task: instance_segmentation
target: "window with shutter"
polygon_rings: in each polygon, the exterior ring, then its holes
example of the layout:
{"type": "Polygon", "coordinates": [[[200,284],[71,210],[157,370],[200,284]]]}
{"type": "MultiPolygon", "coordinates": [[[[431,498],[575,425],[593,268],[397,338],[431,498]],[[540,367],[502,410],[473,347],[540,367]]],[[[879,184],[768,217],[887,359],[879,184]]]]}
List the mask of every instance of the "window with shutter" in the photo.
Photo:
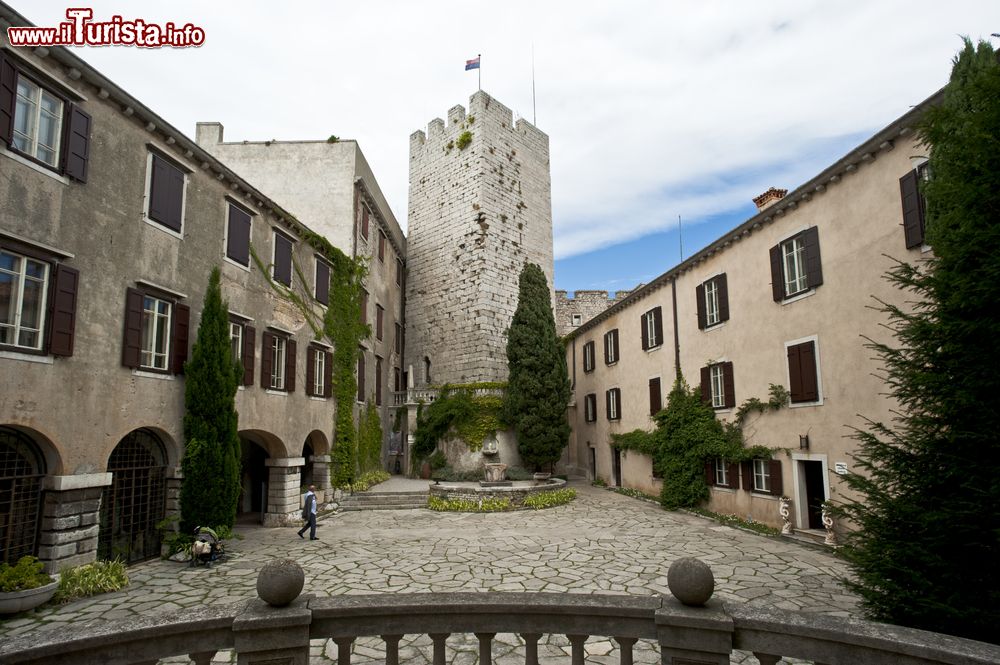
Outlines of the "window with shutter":
{"type": "Polygon", "coordinates": [[[360,294],[360,321],[363,325],[367,325],[368,321],[367,315],[369,294],[366,290],[362,290],[360,294]]]}
{"type": "Polygon", "coordinates": [[[369,234],[369,211],[367,207],[362,203],[362,212],[361,233],[362,237],[367,241],[369,234]]]}
{"type": "Polygon", "coordinates": [[[605,334],[604,339],[604,355],[606,365],[611,365],[617,363],[619,356],[618,331],[619,330],[615,329],[605,334]]]}
{"type": "Polygon", "coordinates": [[[365,402],[365,354],[363,348],[359,353],[357,365],[357,384],[358,388],[357,393],[357,402],[365,402]]]}
{"type": "Polygon", "coordinates": [[[607,391],[606,397],[607,405],[607,417],[609,421],[613,421],[620,420],[621,416],[621,393],[619,388],[614,388],[607,391]]]}
{"type": "Polygon", "coordinates": [[[661,382],[660,378],[658,377],[649,380],[649,389],[650,415],[653,416],[662,410],[662,405],[661,382]]]}
{"type": "Polygon", "coordinates": [[[67,104],[63,97],[46,88],[15,68],[16,92],[12,126],[9,142],[12,149],[47,167],[56,170],[60,167],[65,112],[67,104]]]}
{"type": "Polygon", "coordinates": [[[818,227],[812,227],[770,248],[773,299],[777,302],[799,295],[816,288],[823,283],[822,265],[818,232],[818,227]]]}
{"type": "Polygon", "coordinates": [[[376,336],[377,340],[382,341],[383,337],[384,309],[378,303],[376,306],[376,336]]]}
{"type": "Polygon", "coordinates": [[[584,372],[592,372],[595,368],[595,343],[591,341],[583,345],[583,366],[584,372]]]}
{"type": "Polygon", "coordinates": [[[698,322],[699,329],[706,329],[726,321],[729,317],[728,306],[728,299],[727,278],[725,274],[720,274],[706,281],[696,287],[698,322]]]}
{"type": "Polygon", "coordinates": [[[250,213],[233,203],[229,203],[226,236],[226,258],[242,267],[249,268],[250,262],[250,249],[252,218],[250,213]]]}
{"type": "Polygon", "coordinates": [[[150,152],[148,157],[147,200],[145,219],[157,226],[168,230],[180,238],[183,232],[184,204],[187,176],[185,171],[159,154],[150,152]]]}
{"type": "Polygon", "coordinates": [[[596,393],[585,394],[584,404],[585,408],[585,422],[595,422],[597,417],[596,404],[596,393]]]}
{"type": "Polygon", "coordinates": [[[378,258],[380,262],[384,263],[385,255],[386,235],[380,229],[379,233],[378,252],[378,258]]]}
{"type": "Polygon", "coordinates": [[[375,377],[375,402],[376,406],[382,406],[382,393],[383,381],[382,370],[383,364],[381,356],[376,356],[375,377]]]}
{"type": "Polygon", "coordinates": [[[758,459],[752,459],[752,488],[754,492],[771,493],[771,469],[770,460],[758,459]]]}
{"type": "Polygon", "coordinates": [[[816,402],[820,401],[819,380],[816,346],[814,339],[806,342],[786,345],[786,350],[788,362],[789,386],[790,400],[792,404],[816,402]]]}
{"type": "Polygon", "coordinates": [[[243,354],[242,358],[243,370],[243,377],[242,382],[244,386],[248,386],[253,385],[254,375],[255,351],[255,328],[248,325],[243,325],[243,354]]]}
{"type": "Polygon", "coordinates": [[[395,282],[397,286],[402,286],[403,274],[404,269],[402,260],[397,258],[396,261],[396,267],[395,282]]]}
{"type": "Polygon", "coordinates": [[[49,332],[48,337],[49,353],[54,356],[67,357],[72,356],[75,336],[76,305],[79,286],[79,271],[62,264],[56,264],[55,269],[55,275],[52,286],[51,306],[49,310],[49,332]]]}
{"type": "Polygon", "coordinates": [[[70,105],[68,112],[69,127],[67,133],[67,142],[64,161],[64,173],[69,177],[81,183],[87,183],[89,159],[90,133],[92,121],[91,116],[74,105],[70,105]]]}
{"type": "Polygon", "coordinates": [[[920,191],[920,183],[928,177],[927,161],[899,179],[903,217],[905,247],[909,249],[922,246],[924,242],[926,204],[923,195],[920,191]]]}
{"type": "Polygon", "coordinates": [[[276,230],[274,230],[273,237],[272,278],[277,282],[282,284],[287,287],[291,287],[292,281],[292,258],[293,242],[291,238],[276,230]]]}
{"type": "Polygon", "coordinates": [[[317,256],[315,259],[316,263],[315,268],[315,297],[318,302],[325,306],[329,304],[330,272],[330,266],[324,261],[317,256]]]}
{"type": "Polygon", "coordinates": [[[0,346],[28,352],[43,352],[45,339],[46,317],[50,295],[51,265],[28,254],[6,247],[6,242],[4,249],[0,250],[0,346]]]}
{"type": "Polygon", "coordinates": [[[701,373],[702,381],[701,386],[702,400],[710,405],[715,409],[726,409],[735,407],[735,401],[733,371],[733,363],[728,361],[710,365],[702,368],[701,373]]]}
{"type": "Polygon", "coordinates": [[[641,318],[642,336],[642,346],[643,350],[648,350],[656,348],[662,345],[663,341],[662,322],[662,314],[661,307],[656,307],[643,314],[641,318]]]}
{"type": "Polygon", "coordinates": [[[402,326],[398,323],[394,323],[394,350],[396,354],[402,354],[402,326]]]}
{"type": "Polygon", "coordinates": [[[294,392],[296,387],[296,342],[290,338],[286,340],[285,371],[285,388],[286,392],[294,392]]]}

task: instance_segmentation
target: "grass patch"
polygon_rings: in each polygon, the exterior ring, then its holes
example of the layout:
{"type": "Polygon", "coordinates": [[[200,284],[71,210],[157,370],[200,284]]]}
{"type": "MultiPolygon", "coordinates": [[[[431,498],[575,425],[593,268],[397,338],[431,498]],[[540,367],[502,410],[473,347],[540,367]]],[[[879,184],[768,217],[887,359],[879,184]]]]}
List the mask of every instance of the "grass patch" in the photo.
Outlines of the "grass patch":
{"type": "Polygon", "coordinates": [[[780,535],[780,529],[769,526],[751,519],[744,519],[732,514],[720,514],[701,508],[689,508],[688,511],[699,515],[713,519],[724,525],[748,530],[762,535],[775,536],[780,535]]]}
{"type": "Polygon", "coordinates": [[[99,594],[121,590],[129,584],[129,580],[125,564],[120,560],[100,561],[62,570],[60,577],[60,583],[54,601],[63,603],[99,594]]]}
{"type": "Polygon", "coordinates": [[[576,498],[576,491],[573,489],[564,488],[562,489],[537,493],[527,495],[523,502],[523,506],[537,510],[567,504],[576,498]]]}

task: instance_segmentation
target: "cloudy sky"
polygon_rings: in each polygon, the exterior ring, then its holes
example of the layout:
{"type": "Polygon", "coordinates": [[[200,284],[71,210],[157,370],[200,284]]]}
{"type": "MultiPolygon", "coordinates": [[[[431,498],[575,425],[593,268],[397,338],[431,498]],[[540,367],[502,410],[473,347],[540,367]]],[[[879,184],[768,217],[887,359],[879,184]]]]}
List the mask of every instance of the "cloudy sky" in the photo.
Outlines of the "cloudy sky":
{"type": "Polygon", "coordinates": [[[96,21],[116,15],[156,22],[192,23],[206,30],[206,44],[196,49],[83,48],[80,55],[184,132],[193,136],[196,121],[221,121],[228,140],[323,139],[331,134],[358,140],[402,226],[406,220],[408,135],[456,104],[465,104],[477,85],[476,72],[464,72],[464,61],[482,53],[482,88],[550,135],[557,288],[627,288],[658,275],[689,254],[753,214],[751,198],[772,186],[794,188],[945,84],[962,34],[978,38],[1000,31],[1000,2],[993,0],[849,0],[816,2],[797,0],[558,2],[457,2],[301,0],[296,2],[104,1],[5,0],[36,25],[49,26],[65,19],[66,6],[91,6],[96,21]],[[532,101],[532,52],[537,104],[532,101]]]}

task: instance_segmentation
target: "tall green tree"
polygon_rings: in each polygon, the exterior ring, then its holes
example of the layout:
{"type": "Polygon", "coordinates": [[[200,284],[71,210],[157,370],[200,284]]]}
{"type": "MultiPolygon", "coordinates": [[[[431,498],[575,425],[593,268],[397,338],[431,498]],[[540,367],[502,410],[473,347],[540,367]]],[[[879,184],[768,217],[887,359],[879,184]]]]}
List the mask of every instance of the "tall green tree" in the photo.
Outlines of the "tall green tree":
{"type": "Polygon", "coordinates": [[[551,297],[545,275],[537,264],[525,264],[519,278],[519,301],[508,334],[507,354],[509,367],[509,380],[504,405],[504,419],[517,433],[519,451],[524,463],[540,471],[543,465],[556,463],[568,442],[570,431],[566,411],[570,396],[570,388],[564,349],[557,336],[551,305],[551,297]]]}
{"type": "Polygon", "coordinates": [[[885,364],[885,382],[901,407],[892,424],[874,423],[860,434],[859,471],[846,479],[861,498],[842,509],[860,528],[850,536],[845,551],[855,576],[846,583],[860,595],[868,615],[879,620],[993,642],[1000,641],[1000,453],[1000,372],[990,350],[1000,337],[1000,62],[990,44],[967,41],[957,58],[940,106],[927,112],[919,134],[930,149],[928,179],[922,188],[926,198],[926,238],[934,256],[918,265],[898,264],[888,278],[917,302],[908,309],[883,303],[896,339],[889,343],[871,343],[885,364]]]}
{"type": "Polygon", "coordinates": [[[235,396],[243,372],[241,364],[232,357],[229,334],[228,308],[221,295],[219,268],[214,268],[210,276],[197,336],[190,359],[185,365],[185,415],[184,419],[185,453],[182,461],[183,477],[181,488],[181,526],[186,533],[198,526],[233,526],[240,489],[241,446],[238,435],[238,415],[235,408],[235,396]]]}

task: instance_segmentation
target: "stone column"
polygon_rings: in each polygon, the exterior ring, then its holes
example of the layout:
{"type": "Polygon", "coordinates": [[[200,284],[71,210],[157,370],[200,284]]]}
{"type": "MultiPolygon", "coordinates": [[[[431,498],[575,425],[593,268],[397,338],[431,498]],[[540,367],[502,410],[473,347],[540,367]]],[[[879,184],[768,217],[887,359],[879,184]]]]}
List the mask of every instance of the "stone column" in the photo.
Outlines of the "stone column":
{"type": "Polygon", "coordinates": [[[166,490],[166,495],[165,516],[170,517],[175,515],[179,517],[181,513],[180,496],[183,473],[180,466],[168,467],[165,474],[166,490]]]}
{"type": "Polygon", "coordinates": [[[265,465],[269,470],[268,495],[268,503],[267,510],[264,516],[264,526],[270,527],[291,525],[300,523],[301,500],[300,495],[300,470],[306,460],[302,457],[291,458],[269,458],[265,460],[265,465]]]}
{"type": "Polygon", "coordinates": [[[331,459],[330,455],[314,455],[308,460],[313,464],[312,471],[313,484],[315,485],[318,498],[318,506],[324,506],[333,500],[333,495],[330,478],[330,468],[329,466],[331,459]]]}
{"type": "Polygon", "coordinates": [[[64,476],[47,476],[43,479],[44,499],[38,557],[44,564],[46,572],[53,573],[65,568],[95,561],[99,531],[101,497],[103,488],[112,484],[112,473],[96,473],[64,476]]]}
{"type": "Polygon", "coordinates": [[[311,616],[306,599],[301,598],[284,607],[272,607],[259,599],[251,601],[244,612],[235,618],[233,625],[234,644],[238,665],[310,665],[309,635],[311,616]]]}

